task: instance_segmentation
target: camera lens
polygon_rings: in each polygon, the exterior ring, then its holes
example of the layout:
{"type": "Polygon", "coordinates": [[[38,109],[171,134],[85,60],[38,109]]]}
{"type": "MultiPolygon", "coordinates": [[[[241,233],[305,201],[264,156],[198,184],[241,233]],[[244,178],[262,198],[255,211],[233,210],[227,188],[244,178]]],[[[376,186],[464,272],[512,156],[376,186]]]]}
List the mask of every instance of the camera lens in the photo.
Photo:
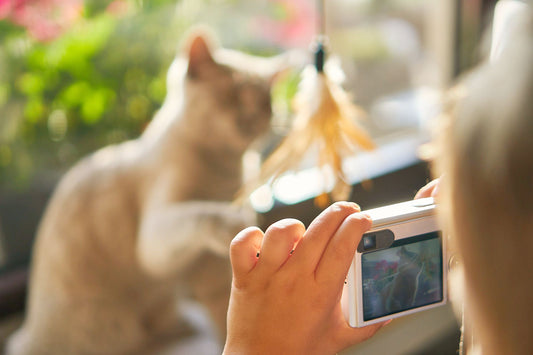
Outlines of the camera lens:
{"type": "Polygon", "coordinates": [[[376,246],[376,236],[374,235],[363,236],[363,246],[364,250],[370,250],[375,248],[376,246]]]}

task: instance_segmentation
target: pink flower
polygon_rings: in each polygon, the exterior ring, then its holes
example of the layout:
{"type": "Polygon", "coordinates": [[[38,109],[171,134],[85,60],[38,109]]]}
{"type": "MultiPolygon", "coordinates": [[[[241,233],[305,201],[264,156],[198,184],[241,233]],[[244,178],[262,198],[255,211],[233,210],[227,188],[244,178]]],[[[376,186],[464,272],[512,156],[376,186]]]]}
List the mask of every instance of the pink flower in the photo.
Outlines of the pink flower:
{"type": "Polygon", "coordinates": [[[390,263],[388,266],[388,268],[390,271],[394,271],[393,272],[397,270],[398,266],[398,262],[392,262],[394,263],[390,263]]]}
{"type": "Polygon", "coordinates": [[[11,0],[0,0],[0,20],[2,20],[8,17],[11,11],[11,0]]]}
{"type": "Polygon", "coordinates": [[[379,270],[385,271],[386,269],[388,264],[386,260],[381,260],[375,264],[374,269],[376,271],[381,271],[379,270]]]}
{"type": "Polygon", "coordinates": [[[106,11],[111,14],[117,17],[121,17],[129,13],[132,9],[131,3],[125,0],[114,0],[107,6],[106,11]]]}
{"type": "Polygon", "coordinates": [[[272,16],[262,16],[257,19],[255,23],[255,31],[262,37],[276,44],[288,47],[300,47],[309,45],[316,34],[317,15],[313,6],[314,3],[307,0],[272,0],[274,12],[272,16]]]}
{"type": "Polygon", "coordinates": [[[0,19],[7,18],[15,24],[25,27],[33,38],[39,41],[48,41],[54,39],[81,17],[83,9],[83,0],[0,0],[0,19]]]}

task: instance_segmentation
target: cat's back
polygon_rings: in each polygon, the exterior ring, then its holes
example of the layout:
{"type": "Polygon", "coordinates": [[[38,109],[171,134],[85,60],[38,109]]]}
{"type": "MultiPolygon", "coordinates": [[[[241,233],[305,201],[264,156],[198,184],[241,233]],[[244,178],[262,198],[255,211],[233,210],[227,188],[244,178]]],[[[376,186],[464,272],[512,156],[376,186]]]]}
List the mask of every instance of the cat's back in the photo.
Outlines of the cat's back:
{"type": "Polygon", "coordinates": [[[126,192],[127,189],[136,188],[136,170],[140,170],[140,165],[143,159],[142,149],[138,140],[133,140],[119,144],[107,146],[83,158],[68,171],[60,181],[51,201],[51,205],[56,203],[59,199],[61,203],[76,202],[76,197],[85,198],[90,198],[95,194],[101,193],[118,192],[126,192]],[[120,184],[122,188],[118,190],[116,184],[120,184]]]}
{"type": "Polygon", "coordinates": [[[95,218],[99,219],[100,214],[118,203],[124,207],[131,207],[125,213],[132,213],[132,208],[137,206],[137,193],[140,182],[139,178],[141,167],[142,156],[138,151],[138,141],[131,141],[120,144],[106,147],[82,159],[66,173],[59,183],[46,210],[43,222],[46,226],[48,220],[52,219],[54,224],[62,220],[66,220],[70,217],[75,219],[76,225],[95,218]]]}

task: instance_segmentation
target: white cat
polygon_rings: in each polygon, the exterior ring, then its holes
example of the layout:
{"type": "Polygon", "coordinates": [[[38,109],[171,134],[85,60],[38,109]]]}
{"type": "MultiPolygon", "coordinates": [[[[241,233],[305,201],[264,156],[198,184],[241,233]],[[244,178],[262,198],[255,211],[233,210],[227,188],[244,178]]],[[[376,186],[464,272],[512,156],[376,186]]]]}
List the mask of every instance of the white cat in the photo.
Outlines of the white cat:
{"type": "Polygon", "coordinates": [[[205,36],[195,35],[190,37],[187,57],[176,57],[169,71],[167,81],[168,94],[163,105],[141,138],[103,149],[84,159],[68,172],[57,187],[40,225],[33,254],[27,311],[23,326],[9,339],[7,354],[100,354],[149,353],[151,346],[175,339],[180,335],[180,319],[176,314],[176,297],[192,297],[206,306],[223,336],[231,279],[228,251],[229,242],[239,230],[254,223],[255,214],[230,204],[241,185],[241,157],[250,143],[268,129],[271,114],[270,79],[280,63],[279,58],[261,59],[222,49],[212,52],[205,36]]]}

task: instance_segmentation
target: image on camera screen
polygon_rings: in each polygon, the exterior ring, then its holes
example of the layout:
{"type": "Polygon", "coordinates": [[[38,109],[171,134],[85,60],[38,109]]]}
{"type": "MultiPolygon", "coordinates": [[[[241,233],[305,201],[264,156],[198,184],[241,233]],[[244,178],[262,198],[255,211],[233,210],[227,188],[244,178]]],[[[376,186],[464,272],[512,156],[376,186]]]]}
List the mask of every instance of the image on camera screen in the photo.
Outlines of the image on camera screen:
{"type": "Polygon", "coordinates": [[[364,320],[367,321],[388,315],[439,302],[443,300],[442,252],[439,231],[416,236],[395,241],[389,248],[365,253],[361,256],[362,271],[364,320]]]}

